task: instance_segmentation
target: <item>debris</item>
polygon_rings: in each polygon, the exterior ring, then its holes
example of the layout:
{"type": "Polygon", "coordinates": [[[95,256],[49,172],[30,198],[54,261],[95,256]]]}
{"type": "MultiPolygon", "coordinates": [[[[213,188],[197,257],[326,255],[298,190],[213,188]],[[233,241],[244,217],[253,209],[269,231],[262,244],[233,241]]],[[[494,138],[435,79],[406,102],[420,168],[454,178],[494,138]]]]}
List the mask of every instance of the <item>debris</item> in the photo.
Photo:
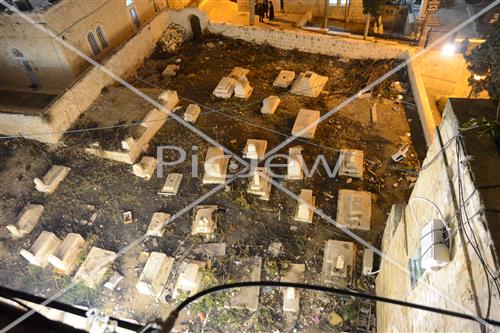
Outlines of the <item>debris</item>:
{"type": "Polygon", "coordinates": [[[283,250],[283,246],[281,242],[272,242],[269,247],[268,250],[270,254],[274,257],[277,257],[282,254],[283,250]]]}
{"type": "Polygon", "coordinates": [[[352,178],[349,178],[346,180],[346,184],[348,184],[352,183],[353,179],[352,181],[352,178]]]}
{"type": "Polygon", "coordinates": [[[371,120],[372,124],[377,123],[378,121],[378,115],[377,106],[377,102],[375,102],[371,108],[371,120]]]}
{"type": "Polygon", "coordinates": [[[73,280],[78,283],[79,282],[83,282],[87,287],[92,288],[96,288],[101,282],[103,278],[104,278],[109,267],[116,258],[116,254],[115,252],[96,247],[92,247],[86,258],[80,267],[75,275],[73,280]]]}
{"type": "MultiPolygon", "coordinates": [[[[253,312],[257,311],[259,300],[260,287],[256,286],[254,287],[250,287],[242,288],[234,293],[229,302],[231,308],[238,309],[246,309],[253,312]]],[[[262,257],[255,257],[253,258],[249,258],[239,259],[243,267],[242,271],[245,271],[245,275],[240,281],[261,281],[262,257]]]]}
{"type": "Polygon", "coordinates": [[[136,288],[141,294],[151,296],[158,300],[164,289],[171,271],[174,260],[174,258],[166,256],[165,254],[157,252],[152,252],[149,257],[144,267],[136,284],[136,288]]]}
{"type": "Polygon", "coordinates": [[[249,139],[248,139],[246,143],[246,145],[243,152],[243,158],[252,159],[259,159],[259,160],[263,159],[267,148],[267,140],[249,139]]]}
{"type": "Polygon", "coordinates": [[[153,175],[157,165],[157,160],[153,157],[148,156],[144,156],[139,163],[134,164],[132,167],[133,173],[137,176],[145,179],[146,180],[150,180],[152,176],[153,175]]]}
{"type": "Polygon", "coordinates": [[[77,257],[83,249],[85,241],[81,235],[76,233],[68,233],[60,245],[55,252],[48,256],[48,262],[54,266],[59,272],[69,275],[72,271],[75,265],[77,257]]]}
{"type": "Polygon", "coordinates": [[[90,219],[90,223],[94,223],[97,217],[97,212],[95,212],[91,215],[90,219]]]}
{"type": "Polygon", "coordinates": [[[131,211],[127,211],[123,213],[123,223],[125,224],[129,224],[133,222],[132,212],[131,211]]]}
{"type": "Polygon", "coordinates": [[[281,99],[277,96],[269,96],[263,100],[263,105],[261,109],[261,113],[264,114],[274,114],[277,108],[281,101],[281,99]]]}
{"type": "Polygon", "coordinates": [[[178,50],[178,49],[182,44],[188,35],[186,30],[181,26],[177,24],[171,23],[165,30],[159,40],[157,44],[161,50],[167,53],[172,53],[178,50]]]}
{"type": "Polygon", "coordinates": [[[341,324],[343,321],[342,317],[339,315],[334,311],[330,312],[332,313],[329,313],[327,318],[329,322],[332,326],[335,326],[341,324]]]}
{"type": "Polygon", "coordinates": [[[158,193],[160,195],[169,196],[173,196],[177,194],[182,180],[183,179],[183,175],[179,173],[172,173],[167,175],[165,182],[162,188],[158,193]]]}
{"type": "Polygon", "coordinates": [[[320,112],[315,110],[300,109],[294,124],[292,131],[292,135],[295,136],[311,139],[313,138],[320,116],[320,112]]]}
{"type": "Polygon", "coordinates": [[[391,157],[394,162],[399,162],[403,160],[405,158],[409,148],[409,144],[403,144],[396,153],[394,153],[391,157]]]}
{"type": "Polygon", "coordinates": [[[360,99],[364,99],[371,98],[372,96],[372,92],[370,91],[368,92],[360,94],[362,93],[360,93],[358,98],[360,99]]]}
{"type": "Polygon", "coordinates": [[[300,195],[298,199],[296,212],[294,218],[294,220],[302,222],[312,223],[314,212],[315,196],[313,196],[313,191],[311,190],[302,189],[300,195]]]}
{"type": "Polygon", "coordinates": [[[124,277],[119,273],[115,271],[113,271],[113,274],[109,280],[105,283],[104,282],[104,287],[105,287],[111,290],[115,290],[116,287],[121,281],[124,277]]]}
{"type": "Polygon", "coordinates": [[[286,179],[293,180],[299,180],[303,179],[303,170],[302,168],[303,158],[301,153],[303,148],[300,146],[297,146],[289,148],[289,156],[287,166],[287,174],[286,179]]]}
{"type": "Polygon", "coordinates": [[[192,251],[194,252],[192,253],[197,254],[203,256],[207,256],[210,258],[222,258],[226,256],[226,243],[205,243],[200,245],[192,251]]]}
{"type": "Polygon", "coordinates": [[[71,168],[63,166],[55,165],[50,168],[50,169],[47,173],[42,179],[36,178],[34,180],[35,186],[37,191],[45,193],[52,193],[58,186],[60,182],[62,182],[67,175],[71,168]]]}
{"type": "Polygon", "coordinates": [[[152,217],[146,233],[147,236],[158,237],[162,237],[164,233],[164,229],[168,220],[170,219],[171,215],[167,213],[159,212],[155,212],[152,217]]]}
{"type": "Polygon", "coordinates": [[[201,109],[199,105],[197,104],[189,104],[184,114],[184,120],[193,123],[195,123],[198,117],[201,112],[201,109]]]}
{"type": "Polygon", "coordinates": [[[205,173],[203,179],[203,184],[224,184],[226,179],[228,162],[229,162],[229,157],[225,156],[224,153],[223,148],[219,147],[209,147],[207,151],[206,157],[204,163],[204,169],[205,173]]]}
{"type": "Polygon", "coordinates": [[[170,64],[166,66],[162,73],[162,77],[175,77],[180,69],[180,65],[176,64],[170,64]]]}
{"type": "Polygon", "coordinates": [[[57,249],[61,242],[53,233],[46,231],[42,231],[42,232],[30,248],[29,250],[21,249],[20,254],[32,264],[41,267],[46,267],[48,264],[48,257],[57,249]]]}
{"type": "Polygon", "coordinates": [[[294,94],[299,95],[310,97],[317,97],[320,93],[328,80],[328,77],[319,75],[311,71],[300,73],[297,79],[291,87],[290,92],[294,94]]]}
{"type": "Polygon", "coordinates": [[[366,231],[370,230],[371,210],[371,194],[370,192],[341,189],[338,196],[337,213],[337,223],[348,228],[353,229],[365,230],[366,231]]]}
{"type": "Polygon", "coordinates": [[[208,48],[215,48],[216,46],[214,43],[210,42],[209,42],[205,44],[208,48]]]}
{"type": "Polygon", "coordinates": [[[273,86],[283,88],[288,88],[294,79],[296,74],[294,71],[283,70],[282,69],[276,78],[273,83],[273,86]]]}
{"type": "Polygon", "coordinates": [[[7,230],[12,234],[12,238],[20,238],[30,233],[35,227],[39,221],[42,214],[44,210],[44,206],[40,205],[36,205],[28,204],[23,209],[17,216],[17,220],[15,225],[6,225],[7,230]]]}

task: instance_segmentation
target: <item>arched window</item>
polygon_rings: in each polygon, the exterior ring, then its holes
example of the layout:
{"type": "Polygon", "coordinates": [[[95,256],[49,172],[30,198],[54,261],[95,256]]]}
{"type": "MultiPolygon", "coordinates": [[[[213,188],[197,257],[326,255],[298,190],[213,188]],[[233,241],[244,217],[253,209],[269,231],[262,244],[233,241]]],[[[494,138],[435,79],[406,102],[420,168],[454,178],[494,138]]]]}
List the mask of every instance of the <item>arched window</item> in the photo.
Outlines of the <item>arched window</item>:
{"type": "Polygon", "coordinates": [[[109,43],[103,30],[101,26],[97,26],[96,31],[97,35],[103,49],[105,49],[109,47],[109,43]]]}
{"type": "Polygon", "coordinates": [[[127,7],[133,5],[133,2],[135,1],[131,0],[126,0],[126,5],[127,7]]]}
{"type": "Polygon", "coordinates": [[[95,56],[97,56],[101,51],[98,45],[94,35],[91,31],[87,34],[87,38],[90,46],[95,56]]]}
{"type": "Polygon", "coordinates": [[[16,57],[24,57],[23,53],[21,52],[17,49],[13,48],[12,51],[12,52],[15,58],[16,57]]]}

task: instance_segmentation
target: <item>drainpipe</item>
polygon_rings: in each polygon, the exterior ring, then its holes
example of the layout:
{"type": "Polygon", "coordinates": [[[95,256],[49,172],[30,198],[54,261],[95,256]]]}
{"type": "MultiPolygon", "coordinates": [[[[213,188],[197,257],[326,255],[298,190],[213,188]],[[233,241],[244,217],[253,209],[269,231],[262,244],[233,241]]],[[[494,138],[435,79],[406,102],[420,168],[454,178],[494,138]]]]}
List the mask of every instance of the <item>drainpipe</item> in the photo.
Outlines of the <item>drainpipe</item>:
{"type": "Polygon", "coordinates": [[[329,4],[329,0],[324,0],[324,10],[323,21],[322,28],[327,28],[328,26],[328,14],[329,4]]]}

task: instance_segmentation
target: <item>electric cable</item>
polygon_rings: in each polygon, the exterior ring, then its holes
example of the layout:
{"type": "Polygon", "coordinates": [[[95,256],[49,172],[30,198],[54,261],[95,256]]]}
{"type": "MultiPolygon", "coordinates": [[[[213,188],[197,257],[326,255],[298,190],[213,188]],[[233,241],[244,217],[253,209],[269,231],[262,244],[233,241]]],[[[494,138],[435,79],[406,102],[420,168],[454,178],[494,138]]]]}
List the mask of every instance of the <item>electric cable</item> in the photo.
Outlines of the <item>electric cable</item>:
{"type": "Polygon", "coordinates": [[[270,287],[284,287],[302,289],[330,293],[386,303],[413,308],[472,321],[476,321],[480,319],[489,324],[495,326],[500,327],[500,321],[484,318],[477,316],[429,306],[394,299],[345,289],[300,283],[269,281],[247,281],[221,285],[209,288],[190,296],[180,303],[172,310],[167,318],[161,325],[161,333],[170,333],[181,311],[191,303],[200,298],[209,294],[229,289],[249,287],[259,287],[263,286],[270,287]]]}

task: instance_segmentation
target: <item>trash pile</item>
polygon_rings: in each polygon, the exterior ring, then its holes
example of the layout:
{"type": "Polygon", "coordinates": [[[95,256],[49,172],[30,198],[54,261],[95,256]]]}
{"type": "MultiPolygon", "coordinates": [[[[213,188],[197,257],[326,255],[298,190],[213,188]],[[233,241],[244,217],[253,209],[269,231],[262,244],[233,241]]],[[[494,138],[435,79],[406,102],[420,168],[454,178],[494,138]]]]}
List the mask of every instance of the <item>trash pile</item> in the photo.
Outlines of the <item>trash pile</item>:
{"type": "Polygon", "coordinates": [[[163,52],[170,53],[177,51],[187,37],[188,35],[186,30],[181,26],[177,24],[170,24],[165,30],[158,42],[159,47],[163,52]]]}

